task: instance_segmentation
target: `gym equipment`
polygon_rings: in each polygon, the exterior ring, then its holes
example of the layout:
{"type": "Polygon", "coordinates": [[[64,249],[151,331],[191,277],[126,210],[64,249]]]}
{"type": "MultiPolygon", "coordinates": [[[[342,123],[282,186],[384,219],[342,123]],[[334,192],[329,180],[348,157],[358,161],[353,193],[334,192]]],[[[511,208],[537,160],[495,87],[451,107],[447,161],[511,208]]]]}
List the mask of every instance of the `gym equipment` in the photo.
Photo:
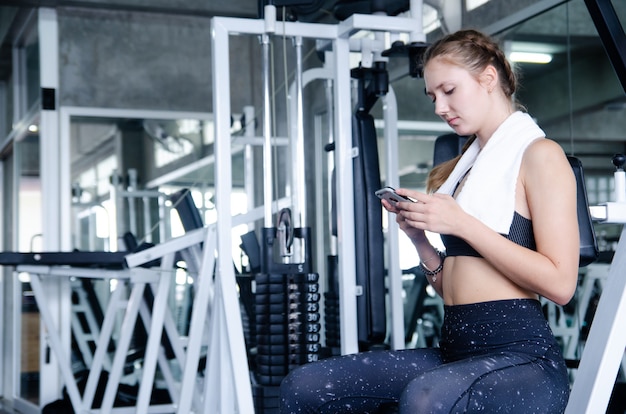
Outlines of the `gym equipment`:
{"type": "MultiPolygon", "coordinates": [[[[591,414],[606,411],[619,367],[623,360],[626,346],[626,330],[622,329],[626,322],[626,280],[621,272],[626,267],[626,226],[622,231],[596,311],[582,356],[566,412],[570,414],[582,412],[591,414]]],[[[626,92],[626,52],[623,47],[626,40],[624,29],[610,1],[598,0],[585,0],[586,5],[622,86],[626,92]]],[[[623,166],[626,159],[622,154],[617,154],[612,161],[616,167],[614,201],[590,208],[593,219],[601,223],[626,223],[626,189],[623,166]]]]}
{"type": "MultiPolygon", "coordinates": [[[[134,326],[139,313],[149,333],[144,364],[144,370],[138,391],[137,406],[146,408],[151,405],[150,399],[154,383],[154,373],[157,363],[166,377],[171,378],[171,371],[166,361],[157,355],[165,314],[169,276],[167,272],[155,272],[144,268],[111,270],[88,268],[74,268],[65,266],[19,265],[16,270],[30,274],[32,286],[43,323],[46,327],[50,347],[57,359],[70,401],[75,412],[86,412],[92,409],[97,387],[101,380],[106,354],[108,352],[115,322],[119,313],[123,313],[123,319],[118,340],[115,345],[115,351],[110,373],[107,378],[105,391],[100,407],[103,412],[111,412],[121,380],[124,366],[131,342],[134,326]],[[118,283],[109,300],[83,393],[81,393],[57,327],[57,323],[53,320],[44,283],[45,278],[92,278],[108,280],[116,279],[118,283]],[[149,284],[156,288],[154,306],[149,308],[144,301],[144,292],[149,284]],[[131,290],[128,299],[123,296],[128,286],[131,290]]],[[[176,397],[176,388],[171,381],[169,390],[173,401],[176,397]]],[[[168,408],[159,404],[160,409],[172,409],[172,404],[165,404],[168,408]]],[[[172,260],[164,260],[164,266],[171,265],[172,260]]]]}
{"type": "MultiPolygon", "coordinates": [[[[626,346],[626,330],[622,329],[626,321],[626,280],[623,276],[622,271],[626,265],[626,227],[623,227],[609,271],[605,281],[582,355],[566,411],[567,414],[584,412],[589,414],[602,412],[606,410],[619,368],[622,363],[626,346]]],[[[590,208],[592,218],[601,223],[626,223],[626,187],[623,168],[626,158],[618,153],[612,161],[616,167],[614,199],[619,201],[609,202],[590,208]]]]}
{"type": "MultiPolygon", "coordinates": [[[[249,317],[253,341],[248,347],[256,347],[256,352],[251,356],[254,377],[256,381],[254,388],[254,401],[257,412],[269,414],[278,411],[277,388],[284,377],[294,368],[305,363],[315,361],[319,359],[321,325],[320,308],[319,275],[312,271],[310,230],[307,226],[306,214],[304,145],[302,95],[302,37],[295,37],[296,61],[295,87],[291,89],[295,96],[294,130],[290,142],[293,169],[290,174],[292,194],[292,208],[284,208],[279,211],[274,222],[272,212],[274,183],[272,129],[270,96],[270,52],[269,47],[272,33],[268,32],[262,36],[263,57],[264,133],[263,157],[264,163],[264,198],[265,214],[260,246],[261,256],[260,272],[252,275],[254,282],[254,309],[249,317]]],[[[272,6],[266,6],[264,16],[271,16],[275,13],[272,6]]]]}
{"type": "Polygon", "coordinates": [[[375,62],[371,69],[361,68],[353,69],[350,74],[358,81],[357,94],[357,105],[353,119],[353,144],[358,153],[353,159],[355,224],[360,230],[355,242],[357,283],[362,291],[357,300],[357,313],[359,346],[361,350],[369,349],[372,345],[382,344],[386,335],[386,293],[384,259],[384,240],[382,226],[382,205],[375,193],[381,186],[377,136],[373,117],[369,112],[376,101],[388,91],[388,76],[385,62],[375,62]]]}

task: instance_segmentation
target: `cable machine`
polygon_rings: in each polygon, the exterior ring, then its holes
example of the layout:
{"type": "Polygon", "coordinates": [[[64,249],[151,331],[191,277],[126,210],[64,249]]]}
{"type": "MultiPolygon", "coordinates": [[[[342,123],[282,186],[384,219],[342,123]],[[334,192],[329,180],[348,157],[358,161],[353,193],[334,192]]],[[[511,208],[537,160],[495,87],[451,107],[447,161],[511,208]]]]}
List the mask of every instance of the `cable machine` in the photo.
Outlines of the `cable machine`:
{"type": "MultiPolygon", "coordinates": [[[[285,331],[297,326],[317,330],[319,326],[317,276],[313,271],[310,236],[307,223],[303,193],[305,186],[302,172],[295,170],[303,167],[301,132],[301,93],[304,82],[300,60],[302,39],[316,39],[318,43],[325,44],[324,53],[332,58],[326,61],[325,74],[330,74],[332,81],[332,101],[334,148],[333,158],[336,176],[337,246],[337,277],[339,306],[340,352],[344,354],[359,351],[359,339],[357,302],[363,290],[355,272],[356,239],[361,237],[355,230],[354,154],[353,127],[346,119],[352,119],[351,78],[349,56],[351,48],[350,36],[361,29],[391,33],[392,40],[397,40],[400,33],[408,33],[412,39],[422,41],[421,24],[421,2],[415,2],[418,18],[362,15],[354,15],[337,25],[282,22],[276,24],[274,5],[264,6],[264,20],[252,20],[217,17],[213,19],[213,61],[221,64],[214,68],[213,86],[216,133],[216,160],[228,159],[230,75],[228,65],[228,39],[230,35],[259,35],[263,51],[263,91],[264,111],[263,115],[264,161],[264,220],[261,241],[261,272],[255,275],[256,296],[255,303],[257,328],[256,381],[266,387],[252,391],[258,395],[277,385],[293,364],[315,360],[319,335],[315,332],[297,332],[301,337],[291,336],[295,344],[285,343],[285,331]],[[292,105],[297,116],[291,123],[292,167],[292,203],[289,210],[276,210],[270,173],[273,171],[271,113],[268,66],[269,44],[272,36],[292,38],[295,43],[297,72],[292,98],[292,105]],[[304,295],[314,300],[292,303],[292,297],[301,299],[304,295]],[[273,302],[273,295],[280,295],[280,301],[273,302]],[[290,324],[297,316],[303,319],[290,324]],[[297,311],[289,317],[291,308],[297,311]],[[279,323],[271,322],[280,319],[279,323]]],[[[216,211],[229,211],[228,205],[220,204],[229,198],[231,166],[227,162],[218,168],[216,161],[216,211]]],[[[230,246],[221,233],[230,231],[229,217],[219,217],[217,230],[218,246],[230,246]]],[[[257,397],[257,408],[271,409],[273,393],[269,392],[263,396],[262,408],[257,397]]],[[[232,271],[231,263],[220,268],[225,272],[232,271]]],[[[385,335],[382,330],[373,334],[378,339],[385,335]]],[[[245,393],[245,389],[235,386],[232,391],[245,393]]],[[[384,311],[374,317],[387,318],[384,311]]],[[[379,209],[377,215],[381,215],[379,200],[375,200],[379,209]]],[[[220,395],[219,386],[212,394],[220,395]]],[[[217,254],[219,263],[223,254],[217,254]]]]}

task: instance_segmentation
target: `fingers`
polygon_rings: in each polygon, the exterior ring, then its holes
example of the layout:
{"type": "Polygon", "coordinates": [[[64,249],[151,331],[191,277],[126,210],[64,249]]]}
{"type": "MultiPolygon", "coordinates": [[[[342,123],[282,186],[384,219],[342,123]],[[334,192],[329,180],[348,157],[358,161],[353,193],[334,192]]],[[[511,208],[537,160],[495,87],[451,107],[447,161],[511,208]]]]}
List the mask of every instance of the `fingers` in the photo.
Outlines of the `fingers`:
{"type": "Polygon", "coordinates": [[[416,201],[421,201],[426,197],[428,197],[428,195],[422,192],[411,190],[405,188],[401,188],[396,190],[397,193],[404,196],[408,197],[416,201]]]}
{"type": "Polygon", "coordinates": [[[384,208],[388,211],[392,213],[398,213],[398,211],[391,203],[384,199],[382,199],[381,202],[384,208]]]}
{"type": "Polygon", "coordinates": [[[432,231],[438,233],[452,234],[449,232],[453,230],[453,224],[456,220],[459,208],[454,199],[450,195],[436,194],[428,194],[421,192],[402,188],[397,190],[398,195],[399,194],[410,198],[415,201],[403,201],[392,205],[384,199],[383,204],[388,211],[396,214],[396,221],[405,232],[412,229],[432,231]]]}

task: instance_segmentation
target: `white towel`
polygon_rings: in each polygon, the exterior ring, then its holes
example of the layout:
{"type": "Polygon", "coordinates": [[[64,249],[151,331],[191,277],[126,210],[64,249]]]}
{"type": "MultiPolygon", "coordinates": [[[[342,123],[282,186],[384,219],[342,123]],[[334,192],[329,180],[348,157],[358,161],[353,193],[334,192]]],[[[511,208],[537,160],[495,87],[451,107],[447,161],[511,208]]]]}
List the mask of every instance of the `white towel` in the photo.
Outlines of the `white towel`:
{"type": "Polygon", "coordinates": [[[452,195],[458,183],[467,172],[471,168],[463,187],[456,199],[459,205],[468,213],[499,233],[507,235],[513,218],[515,206],[515,189],[523,155],[529,144],[539,138],[545,138],[545,133],[528,114],[518,111],[509,116],[497,129],[481,150],[478,140],[474,141],[463,155],[449,177],[437,192],[452,195]]]}

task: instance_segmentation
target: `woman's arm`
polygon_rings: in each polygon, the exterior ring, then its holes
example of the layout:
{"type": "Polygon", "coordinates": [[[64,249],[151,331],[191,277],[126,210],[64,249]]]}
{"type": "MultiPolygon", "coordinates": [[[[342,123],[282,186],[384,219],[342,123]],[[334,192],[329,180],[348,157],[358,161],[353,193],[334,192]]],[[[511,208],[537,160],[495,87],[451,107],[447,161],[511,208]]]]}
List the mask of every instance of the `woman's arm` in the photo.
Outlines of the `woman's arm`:
{"type": "Polygon", "coordinates": [[[495,255],[490,260],[494,265],[518,285],[533,291],[563,306],[572,298],[577,285],[579,254],[579,235],[577,209],[576,181],[571,167],[561,147],[553,141],[545,139],[537,141],[530,146],[524,155],[520,172],[533,227],[538,252],[524,251],[518,258],[522,260],[520,269],[516,269],[517,263],[505,261],[495,255]]]}
{"type": "Polygon", "coordinates": [[[439,194],[428,195],[417,192],[409,191],[403,193],[421,202],[399,213],[408,226],[418,229],[427,230],[442,234],[451,234],[464,239],[475,249],[498,271],[522,288],[534,292],[559,304],[565,304],[571,299],[577,284],[579,252],[579,237],[576,207],[576,188],[575,177],[562,149],[552,141],[545,139],[533,143],[525,152],[520,172],[535,236],[537,247],[536,252],[518,245],[500,235],[472,216],[464,212],[452,197],[439,194]]]}
{"type": "MultiPolygon", "coordinates": [[[[397,207],[392,206],[388,201],[382,200],[383,205],[388,211],[396,214],[396,221],[402,231],[404,231],[415,247],[421,262],[425,266],[429,269],[434,270],[441,264],[443,259],[438,255],[438,251],[433,247],[426,236],[425,231],[412,226],[405,220],[401,212],[411,208],[412,202],[403,202],[397,203],[397,207]]],[[[442,286],[442,280],[443,272],[439,272],[434,280],[427,276],[428,281],[438,294],[443,297],[442,286]]],[[[397,194],[406,195],[407,190],[399,189],[397,194]]]]}

